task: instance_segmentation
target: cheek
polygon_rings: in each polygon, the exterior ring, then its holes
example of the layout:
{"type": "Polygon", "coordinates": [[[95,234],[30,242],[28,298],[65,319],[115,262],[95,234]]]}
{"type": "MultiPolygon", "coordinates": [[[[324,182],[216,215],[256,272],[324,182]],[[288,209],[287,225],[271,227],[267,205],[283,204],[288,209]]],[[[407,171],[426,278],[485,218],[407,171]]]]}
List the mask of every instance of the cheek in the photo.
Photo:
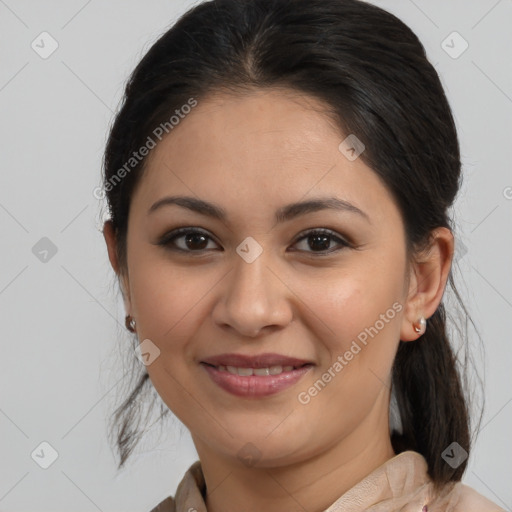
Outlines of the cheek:
{"type": "Polygon", "coordinates": [[[208,291],[212,289],[219,278],[218,273],[213,273],[204,266],[196,265],[187,266],[178,265],[160,254],[153,255],[134,252],[132,268],[130,274],[130,286],[133,308],[139,318],[137,322],[139,337],[154,338],[162,345],[161,349],[167,350],[179,344],[179,340],[189,331],[191,321],[197,316],[201,302],[207,298],[208,291]],[[169,345],[169,339],[174,342],[169,345]]]}
{"type": "Polygon", "coordinates": [[[365,337],[381,333],[387,336],[390,331],[399,332],[400,317],[399,312],[403,307],[399,302],[402,298],[403,279],[400,273],[400,262],[388,265],[372,261],[364,262],[362,257],[358,264],[336,269],[314,276],[308,273],[294,279],[294,291],[305,303],[320,323],[324,325],[329,347],[336,350],[336,354],[349,349],[351,341],[358,338],[364,343],[365,337]]]}
{"type": "MultiPolygon", "coordinates": [[[[329,328],[329,334],[321,339],[324,355],[314,377],[297,391],[301,394],[298,398],[309,418],[319,418],[326,438],[339,436],[341,422],[346,433],[357,427],[372,408],[380,394],[390,386],[391,369],[399,340],[402,305],[399,301],[399,286],[392,280],[378,282],[367,273],[358,278],[353,276],[324,283],[323,292],[309,295],[311,308],[329,328]]],[[[322,326],[322,333],[327,331],[322,326]]]]}
{"type": "MultiPolygon", "coordinates": [[[[204,270],[198,271],[199,267],[187,269],[164,261],[139,261],[133,265],[134,271],[130,276],[130,285],[133,296],[132,303],[137,316],[137,330],[140,341],[150,339],[159,349],[159,355],[147,368],[152,384],[164,402],[183,423],[191,428],[197,428],[197,422],[201,420],[209,406],[201,400],[191,400],[190,392],[195,389],[194,375],[191,370],[194,342],[198,329],[207,314],[208,294],[220,277],[204,270]]],[[[215,410],[208,413],[215,416],[215,410]]]]}
{"type": "Polygon", "coordinates": [[[339,412],[340,408],[351,407],[358,404],[362,407],[374,400],[376,395],[389,381],[390,373],[400,336],[400,329],[403,306],[401,302],[402,280],[400,262],[396,261],[396,265],[376,261],[341,270],[337,269],[332,275],[320,280],[305,279],[296,283],[303,283],[297,291],[301,297],[308,297],[308,304],[313,312],[318,328],[317,333],[328,333],[320,338],[324,348],[318,375],[327,384],[321,392],[329,403],[337,403],[340,407],[333,407],[339,412]]]}

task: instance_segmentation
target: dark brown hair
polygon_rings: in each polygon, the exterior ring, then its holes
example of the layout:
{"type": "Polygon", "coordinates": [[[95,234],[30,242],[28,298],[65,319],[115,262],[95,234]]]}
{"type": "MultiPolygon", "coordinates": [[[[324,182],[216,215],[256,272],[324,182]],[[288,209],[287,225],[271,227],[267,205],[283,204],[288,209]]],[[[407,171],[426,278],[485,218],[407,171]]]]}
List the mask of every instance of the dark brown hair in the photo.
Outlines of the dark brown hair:
{"type": "MultiPolygon", "coordinates": [[[[156,41],[137,66],[128,81],[123,102],[111,129],[104,157],[104,183],[110,216],[115,229],[120,267],[126,269],[126,235],[131,196],[144,171],[145,158],[116,181],[115,177],[137,149],[144,145],[155,129],[193,98],[199,102],[209,94],[219,92],[236,94],[256,88],[284,87],[321,100],[338,122],[341,133],[354,134],[367,146],[361,157],[380,177],[395,199],[405,222],[408,255],[412,259],[419,250],[428,246],[432,229],[442,226],[454,229],[448,214],[461,184],[461,166],[458,139],[452,113],[438,76],[417,36],[397,17],[371,4],[357,0],[212,0],[193,7],[156,41]]],[[[461,479],[467,460],[454,469],[442,457],[442,453],[453,441],[469,452],[470,444],[469,403],[464,394],[458,363],[465,369],[468,362],[456,359],[448,336],[445,308],[442,302],[428,322],[426,333],[415,342],[400,342],[393,368],[393,384],[402,423],[402,433],[392,432],[392,442],[396,451],[415,450],[425,457],[432,480],[438,485],[461,479]]],[[[141,419],[139,394],[154,392],[144,367],[136,371],[137,385],[113,415],[114,435],[122,466],[139,440],[141,419]]],[[[450,271],[449,283],[468,318],[450,271]]],[[[161,416],[169,412],[160,402],[161,416]]]]}

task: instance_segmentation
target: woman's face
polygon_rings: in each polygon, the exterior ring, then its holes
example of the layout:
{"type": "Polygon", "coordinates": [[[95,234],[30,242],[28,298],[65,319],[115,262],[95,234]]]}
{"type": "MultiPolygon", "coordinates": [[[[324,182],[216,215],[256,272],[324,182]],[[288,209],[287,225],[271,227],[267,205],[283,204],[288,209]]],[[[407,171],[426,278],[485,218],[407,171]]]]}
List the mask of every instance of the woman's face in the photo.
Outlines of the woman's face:
{"type": "Polygon", "coordinates": [[[217,95],[201,101],[150,153],[146,172],[134,194],[131,205],[127,238],[128,276],[125,281],[128,312],[136,319],[138,337],[143,344],[150,379],[166,404],[190,430],[195,442],[226,457],[240,457],[248,453],[263,466],[274,466],[304,459],[331,447],[345,439],[351,439],[355,454],[377,429],[386,430],[391,368],[399,340],[410,321],[404,316],[407,297],[404,225],[393,199],[376,174],[340,142],[345,139],[315,100],[284,91],[268,90],[239,96],[217,95]],[[206,359],[227,354],[287,356],[310,364],[303,369],[280,372],[279,360],[259,361],[277,375],[243,375],[254,362],[234,364],[243,368],[238,376],[205,365],[206,359]],[[201,211],[161,201],[169,196],[182,196],[214,205],[201,211]],[[352,204],[353,208],[288,207],[294,203],[334,199],[352,204]],[[201,234],[181,233],[173,241],[169,235],[178,228],[197,229],[201,234]],[[222,220],[211,214],[221,209],[225,216],[222,220]],[[316,230],[327,230],[329,234],[309,234],[316,230]]]}

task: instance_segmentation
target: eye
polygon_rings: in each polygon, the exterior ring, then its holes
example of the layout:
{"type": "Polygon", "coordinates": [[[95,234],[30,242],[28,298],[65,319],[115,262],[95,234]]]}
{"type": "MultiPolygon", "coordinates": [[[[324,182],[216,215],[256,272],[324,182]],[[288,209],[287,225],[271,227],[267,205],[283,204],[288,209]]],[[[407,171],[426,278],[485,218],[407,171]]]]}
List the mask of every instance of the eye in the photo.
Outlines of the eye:
{"type": "Polygon", "coordinates": [[[297,243],[307,239],[311,242],[305,244],[307,247],[319,250],[307,251],[319,256],[324,256],[340,250],[341,248],[328,250],[328,247],[333,240],[336,241],[339,246],[346,247],[352,247],[352,245],[340,237],[335,233],[326,229],[314,229],[307,232],[295,242],[297,243]]]}
{"type": "Polygon", "coordinates": [[[206,250],[208,244],[207,240],[212,238],[207,233],[197,229],[187,228],[180,228],[165,235],[158,243],[158,245],[170,248],[168,249],[184,252],[200,252],[206,250]],[[177,244],[176,241],[182,239],[182,244],[177,244]]]}
{"type": "MultiPolygon", "coordinates": [[[[206,232],[193,228],[180,228],[169,233],[163,236],[158,245],[166,247],[172,250],[191,253],[198,253],[208,250],[208,240],[214,241],[206,232]],[[176,243],[178,240],[182,240],[181,244],[176,243]]],[[[318,250],[307,251],[319,256],[323,256],[340,250],[340,248],[327,250],[333,240],[341,247],[352,247],[352,245],[341,238],[331,231],[326,229],[314,229],[307,232],[302,236],[296,240],[295,245],[304,240],[314,241],[306,244],[307,247],[318,250]]]]}

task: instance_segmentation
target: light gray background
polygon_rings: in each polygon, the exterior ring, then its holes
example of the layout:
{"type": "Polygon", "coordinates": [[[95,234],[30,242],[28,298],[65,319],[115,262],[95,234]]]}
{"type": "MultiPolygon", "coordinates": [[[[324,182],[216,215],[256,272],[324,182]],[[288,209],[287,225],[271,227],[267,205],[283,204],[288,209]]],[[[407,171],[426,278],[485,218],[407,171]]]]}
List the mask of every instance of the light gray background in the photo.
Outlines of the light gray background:
{"type": "MultiPolygon", "coordinates": [[[[179,426],[164,439],[144,443],[122,472],[116,473],[113,455],[106,438],[106,418],[122,392],[122,372],[117,354],[128,342],[123,325],[124,311],[116,290],[101,232],[102,217],[101,203],[93,197],[93,189],[100,184],[101,159],[109,123],[118,105],[126,77],[153,41],[194,3],[186,0],[113,1],[91,0],[46,1],[0,0],[0,133],[2,152],[0,180],[0,221],[1,237],[0,306],[2,338],[0,421],[0,511],[146,511],[171,493],[197,455],[185,427],[179,426]],[[31,453],[45,440],[58,452],[58,459],[45,471],[32,460],[31,453]],[[30,46],[43,30],[49,32],[60,47],[44,60],[30,46]],[[58,252],[44,264],[31,250],[42,237],[49,237],[58,252]]],[[[464,280],[461,289],[486,345],[486,410],[481,432],[464,481],[505,508],[512,511],[512,443],[510,437],[512,418],[512,283],[510,267],[512,259],[512,174],[510,169],[512,121],[512,0],[375,0],[376,4],[393,12],[417,33],[442,78],[457,121],[466,181],[456,206],[459,233],[467,251],[459,249],[458,259],[464,280]],[[455,30],[470,44],[467,50],[455,60],[440,45],[455,30]]],[[[460,50],[460,41],[448,44],[460,50]]]]}

